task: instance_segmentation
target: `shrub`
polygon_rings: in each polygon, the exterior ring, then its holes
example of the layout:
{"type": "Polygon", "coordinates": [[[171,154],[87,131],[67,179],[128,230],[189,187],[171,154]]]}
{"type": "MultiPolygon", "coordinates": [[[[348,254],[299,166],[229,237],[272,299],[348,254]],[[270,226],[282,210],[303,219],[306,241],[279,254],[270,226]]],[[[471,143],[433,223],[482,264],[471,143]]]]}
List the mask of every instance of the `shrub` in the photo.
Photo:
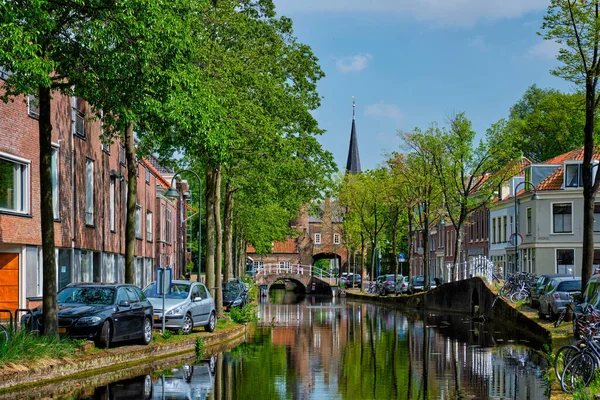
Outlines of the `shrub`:
{"type": "Polygon", "coordinates": [[[0,346],[0,363],[28,360],[32,360],[48,358],[59,358],[76,354],[82,346],[87,341],[83,340],[75,340],[59,336],[41,336],[24,329],[22,329],[12,334],[8,343],[3,342],[0,346]]]}
{"type": "Polygon", "coordinates": [[[230,312],[230,316],[233,321],[237,323],[242,324],[250,322],[254,322],[258,320],[257,313],[257,305],[253,303],[249,303],[242,308],[233,307],[230,312]]]}
{"type": "Polygon", "coordinates": [[[201,337],[197,337],[196,339],[195,348],[195,356],[197,361],[200,361],[202,358],[204,354],[204,345],[203,341],[201,337]]]}

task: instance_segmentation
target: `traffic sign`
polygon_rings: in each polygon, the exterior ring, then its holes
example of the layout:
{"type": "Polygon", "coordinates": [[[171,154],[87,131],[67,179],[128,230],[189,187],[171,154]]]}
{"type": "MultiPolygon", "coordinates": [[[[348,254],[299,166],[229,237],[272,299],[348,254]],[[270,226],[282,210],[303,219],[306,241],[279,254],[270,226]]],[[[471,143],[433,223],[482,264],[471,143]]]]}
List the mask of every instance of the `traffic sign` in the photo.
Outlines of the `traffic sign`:
{"type": "Polygon", "coordinates": [[[400,262],[406,262],[406,259],[404,253],[400,253],[398,256],[399,263],[400,262]]]}
{"type": "Polygon", "coordinates": [[[523,243],[524,239],[523,235],[521,233],[517,232],[512,234],[511,235],[509,239],[509,243],[514,246],[519,246],[523,243]]]}

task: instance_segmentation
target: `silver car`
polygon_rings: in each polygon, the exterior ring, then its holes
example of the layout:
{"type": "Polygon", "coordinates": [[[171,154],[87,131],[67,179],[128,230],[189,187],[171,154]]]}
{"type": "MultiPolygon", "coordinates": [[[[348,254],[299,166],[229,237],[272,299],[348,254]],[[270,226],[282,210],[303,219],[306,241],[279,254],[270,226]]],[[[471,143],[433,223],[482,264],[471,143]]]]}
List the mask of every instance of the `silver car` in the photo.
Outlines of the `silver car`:
{"type": "MultiPolygon", "coordinates": [[[[173,280],[171,285],[170,292],[165,295],[164,305],[165,313],[165,328],[177,330],[181,329],[184,334],[188,334],[192,332],[195,327],[204,326],[205,330],[209,332],[215,331],[216,323],[216,313],[214,300],[205,286],[201,283],[184,280],[173,280]]],[[[154,308],[154,324],[155,328],[161,328],[163,315],[163,295],[157,293],[156,282],[153,282],[144,289],[144,293],[154,308]]]]}
{"type": "Polygon", "coordinates": [[[559,277],[550,280],[539,299],[539,316],[542,318],[549,314],[551,320],[556,320],[560,312],[569,304],[574,302],[573,297],[581,292],[581,277],[559,277]]]}

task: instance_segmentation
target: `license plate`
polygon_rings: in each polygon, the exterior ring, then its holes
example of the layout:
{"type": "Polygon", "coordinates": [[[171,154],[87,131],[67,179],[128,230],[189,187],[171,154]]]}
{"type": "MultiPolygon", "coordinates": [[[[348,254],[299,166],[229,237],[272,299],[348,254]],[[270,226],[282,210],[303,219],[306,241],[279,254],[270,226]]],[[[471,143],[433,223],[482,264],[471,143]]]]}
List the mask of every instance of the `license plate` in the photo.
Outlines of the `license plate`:
{"type": "Polygon", "coordinates": [[[58,333],[66,333],[66,328],[63,327],[59,327],[58,329],[58,333]]]}

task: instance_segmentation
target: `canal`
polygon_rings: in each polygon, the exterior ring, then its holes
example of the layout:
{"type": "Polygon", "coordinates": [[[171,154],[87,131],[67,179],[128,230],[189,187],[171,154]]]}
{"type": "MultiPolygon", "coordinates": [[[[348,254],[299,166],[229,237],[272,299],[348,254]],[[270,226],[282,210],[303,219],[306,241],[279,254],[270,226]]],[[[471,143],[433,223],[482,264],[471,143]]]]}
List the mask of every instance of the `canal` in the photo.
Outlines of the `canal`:
{"type": "Polygon", "coordinates": [[[477,323],[464,316],[409,313],[375,304],[351,301],[347,299],[304,296],[282,291],[273,291],[259,306],[260,322],[245,343],[197,363],[191,360],[150,370],[140,367],[137,375],[97,387],[81,388],[69,395],[69,399],[359,399],[547,399],[548,395],[543,377],[546,367],[542,358],[534,351],[536,346],[502,324],[477,323]]]}

